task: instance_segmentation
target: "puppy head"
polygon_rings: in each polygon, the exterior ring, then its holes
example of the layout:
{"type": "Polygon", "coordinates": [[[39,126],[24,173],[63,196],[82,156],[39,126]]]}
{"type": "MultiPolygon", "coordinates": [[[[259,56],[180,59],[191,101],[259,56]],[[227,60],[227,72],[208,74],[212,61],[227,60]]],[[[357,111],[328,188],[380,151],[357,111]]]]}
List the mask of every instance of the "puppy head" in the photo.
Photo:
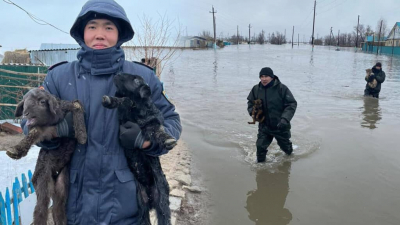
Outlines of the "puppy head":
{"type": "Polygon", "coordinates": [[[38,88],[34,88],[25,94],[21,102],[18,103],[15,113],[15,117],[22,117],[28,120],[26,124],[31,127],[36,126],[51,125],[59,121],[59,117],[61,114],[59,104],[56,98],[48,92],[44,90],[38,88]]]}
{"type": "Polygon", "coordinates": [[[260,99],[256,99],[258,100],[254,100],[254,104],[259,106],[262,105],[262,100],[260,99]]]}
{"type": "Polygon", "coordinates": [[[366,74],[368,74],[368,75],[372,73],[372,69],[366,69],[366,74]]]}
{"type": "Polygon", "coordinates": [[[128,97],[132,99],[138,99],[136,98],[145,99],[149,99],[151,96],[151,92],[150,88],[146,83],[144,79],[140,76],[123,73],[114,76],[114,83],[117,87],[117,91],[116,96],[119,97],[128,97]]]}

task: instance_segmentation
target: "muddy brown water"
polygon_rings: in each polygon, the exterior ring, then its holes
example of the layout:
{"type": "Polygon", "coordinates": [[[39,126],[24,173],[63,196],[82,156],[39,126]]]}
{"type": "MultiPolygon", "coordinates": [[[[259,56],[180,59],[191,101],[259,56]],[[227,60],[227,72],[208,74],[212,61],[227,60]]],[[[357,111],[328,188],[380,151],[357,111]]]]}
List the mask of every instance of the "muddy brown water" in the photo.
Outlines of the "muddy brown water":
{"type": "Polygon", "coordinates": [[[377,56],[348,49],[336,50],[318,46],[313,53],[308,45],[292,48],[288,46],[244,46],[231,46],[218,50],[183,51],[178,59],[164,71],[162,79],[168,95],[173,99],[181,115],[184,129],[182,137],[193,151],[193,161],[210,195],[208,224],[255,224],[259,225],[270,224],[278,225],[295,224],[370,224],[391,225],[400,224],[400,62],[400,58],[381,55],[377,56]],[[294,155],[288,158],[280,151],[275,140],[269,149],[267,163],[260,165],[255,163],[255,144],[258,126],[246,124],[250,119],[246,111],[246,98],[252,86],[258,83],[258,71],[265,66],[270,66],[279,77],[291,90],[298,102],[298,108],[292,123],[292,140],[295,146],[294,155]],[[365,69],[373,66],[376,61],[381,61],[387,76],[379,100],[363,97],[365,69]]]}

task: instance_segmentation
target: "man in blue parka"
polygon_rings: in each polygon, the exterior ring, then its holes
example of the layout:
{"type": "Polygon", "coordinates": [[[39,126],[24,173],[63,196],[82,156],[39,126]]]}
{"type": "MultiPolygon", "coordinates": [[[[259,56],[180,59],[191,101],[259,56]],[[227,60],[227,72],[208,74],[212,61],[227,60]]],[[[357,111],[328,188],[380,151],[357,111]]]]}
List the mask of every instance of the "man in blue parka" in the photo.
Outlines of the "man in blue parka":
{"type": "MultiPolygon", "coordinates": [[[[128,167],[123,148],[134,148],[139,151],[144,151],[149,155],[155,157],[167,153],[167,149],[162,149],[149,139],[145,141],[140,136],[140,129],[137,124],[119,125],[117,111],[107,109],[102,106],[102,95],[114,96],[116,89],[113,83],[113,76],[119,72],[139,75],[143,77],[151,89],[153,102],[163,115],[165,130],[175,138],[179,139],[181,131],[180,116],[175,112],[175,108],[162,93],[162,85],[151,69],[141,64],[126,61],[121,45],[133,38],[134,32],[123,8],[112,0],[90,0],[85,4],[70,31],[71,36],[78,42],[81,48],[77,55],[78,61],[60,63],[50,68],[43,85],[45,89],[62,100],[73,100],[78,99],[83,103],[85,110],[85,119],[88,135],[88,141],[86,145],[78,145],[72,159],[70,169],[70,183],[67,210],[68,224],[105,224],[132,225],[137,224],[137,214],[138,210],[135,178],[128,167]]],[[[57,125],[58,136],[69,136],[73,128],[70,120],[64,120],[57,125]]],[[[39,143],[41,147],[51,149],[57,147],[58,143],[56,138],[51,141],[39,143]]]]}

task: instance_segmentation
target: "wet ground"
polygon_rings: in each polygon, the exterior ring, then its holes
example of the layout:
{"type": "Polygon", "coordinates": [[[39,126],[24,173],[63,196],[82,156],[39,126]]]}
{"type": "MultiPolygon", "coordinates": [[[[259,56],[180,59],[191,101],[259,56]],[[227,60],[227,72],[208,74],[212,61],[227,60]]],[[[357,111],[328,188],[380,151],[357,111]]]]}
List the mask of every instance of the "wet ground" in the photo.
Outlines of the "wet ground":
{"type": "Polygon", "coordinates": [[[212,212],[208,219],[210,224],[272,224],[276,225],[291,224],[394,224],[400,224],[400,149],[398,141],[400,136],[400,58],[367,54],[349,49],[338,51],[324,47],[316,47],[313,53],[309,45],[292,48],[288,46],[243,46],[230,46],[220,50],[183,51],[178,59],[164,71],[162,79],[168,94],[174,101],[181,114],[184,127],[183,138],[193,152],[193,161],[209,193],[208,211],[212,212]],[[294,156],[286,157],[274,141],[269,150],[266,164],[255,164],[255,144],[258,125],[247,125],[251,118],[247,115],[247,96],[253,86],[259,82],[258,73],[264,66],[270,66],[284,84],[288,86],[298,102],[298,108],[292,123],[292,140],[295,146],[294,156]],[[379,60],[387,76],[379,100],[363,97],[365,69],[373,66],[379,60]]]}

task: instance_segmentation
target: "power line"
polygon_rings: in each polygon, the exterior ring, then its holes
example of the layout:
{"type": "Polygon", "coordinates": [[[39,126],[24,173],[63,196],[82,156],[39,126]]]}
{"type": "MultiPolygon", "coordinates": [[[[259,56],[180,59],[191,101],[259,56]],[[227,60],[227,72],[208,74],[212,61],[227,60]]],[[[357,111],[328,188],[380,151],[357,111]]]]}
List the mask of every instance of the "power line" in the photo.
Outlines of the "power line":
{"type": "Polygon", "coordinates": [[[48,25],[64,33],[69,34],[69,33],[64,31],[57,27],[41,19],[30,13],[26,10],[20,6],[16,4],[10,0],[3,0],[5,3],[13,5],[17,7],[23,11],[36,23],[40,25],[48,25]]]}
{"type": "Polygon", "coordinates": [[[345,0],[343,1],[332,7],[331,7],[328,9],[324,11],[320,12],[321,13],[325,13],[333,9],[334,9],[339,6],[346,2],[348,0],[345,0]]]}

